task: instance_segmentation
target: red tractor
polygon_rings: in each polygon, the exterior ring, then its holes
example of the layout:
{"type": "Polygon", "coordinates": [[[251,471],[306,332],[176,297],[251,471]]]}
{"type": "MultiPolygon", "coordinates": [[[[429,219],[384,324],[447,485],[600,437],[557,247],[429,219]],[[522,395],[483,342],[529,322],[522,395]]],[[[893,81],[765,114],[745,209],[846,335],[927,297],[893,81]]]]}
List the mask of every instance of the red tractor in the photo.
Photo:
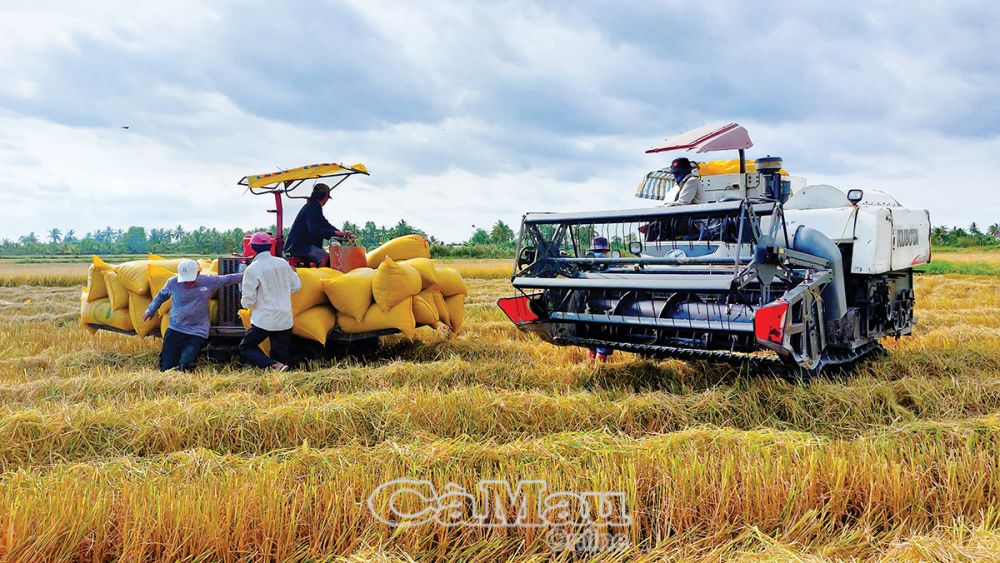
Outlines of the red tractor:
{"type": "MultiPolygon", "coordinates": [[[[284,197],[307,200],[307,195],[292,195],[308,180],[332,178],[330,185],[331,191],[355,174],[369,174],[364,164],[345,165],[333,163],[309,165],[285,171],[247,176],[237,182],[255,195],[274,195],[275,207],[267,211],[275,214],[275,231],[272,235],[272,255],[284,256],[284,197]]],[[[355,355],[367,353],[377,348],[379,337],[398,332],[393,329],[356,334],[342,333],[336,327],[328,336],[325,351],[319,343],[293,338],[293,351],[296,355],[315,356],[324,353],[338,355],[347,353],[355,355]]],[[[211,327],[209,345],[218,350],[231,350],[244,335],[244,328],[238,314],[240,307],[240,286],[234,285],[219,289],[219,314],[217,324],[211,327]]],[[[286,257],[293,267],[330,267],[346,272],[358,267],[367,266],[364,247],[349,245],[354,241],[349,237],[333,238],[326,258],[319,263],[308,262],[300,257],[286,257]]],[[[237,273],[248,264],[255,254],[249,243],[251,235],[247,233],[243,242],[243,256],[219,257],[219,274],[237,273]]]]}

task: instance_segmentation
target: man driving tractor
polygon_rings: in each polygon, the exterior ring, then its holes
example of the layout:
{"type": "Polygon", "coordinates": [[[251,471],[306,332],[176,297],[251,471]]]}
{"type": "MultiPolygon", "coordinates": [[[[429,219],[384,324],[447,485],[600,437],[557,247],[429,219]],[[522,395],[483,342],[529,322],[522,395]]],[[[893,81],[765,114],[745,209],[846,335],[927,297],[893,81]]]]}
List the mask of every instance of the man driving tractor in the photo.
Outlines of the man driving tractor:
{"type": "Polygon", "coordinates": [[[353,238],[354,234],[348,231],[340,231],[328,222],[323,214],[322,207],[330,200],[330,186],[319,182],[313,188],[307,202],[299,212],[292,225],[285,244],[285,254],[292,257],[307,259],[313,262],[318,266],[327,266],[328,254],[323,245],[324,239],[337,238],[353,238]]]}

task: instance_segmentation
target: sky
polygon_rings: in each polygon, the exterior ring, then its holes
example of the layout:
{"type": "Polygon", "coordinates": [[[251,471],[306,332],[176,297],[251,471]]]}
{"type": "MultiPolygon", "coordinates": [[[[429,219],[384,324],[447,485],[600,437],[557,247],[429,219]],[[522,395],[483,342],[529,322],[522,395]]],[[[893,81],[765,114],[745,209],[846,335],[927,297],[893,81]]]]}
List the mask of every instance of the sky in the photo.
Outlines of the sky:
{"type": "Polygon", "coordinates": [[[332,222],[393,224],[402,219],[445,241],[459,241],[501,219],[516,226],[526,211],[569,211],[636,207],[655,204],[632,196],[645,172],[666,165],[675,154],[645,155],[644,151],[668,136],[712,122],[737,122],[748,128],[754,143],[747,156],[780,155],[790,173],[844,188],[882,189],[908,207],[929,209],[934,224],[959,225],[1000,223],[1000,88],[1000,7],[998,2],[619,2],[277,2],[123,1],[66,2],[2,0],[0,15],[0,238],[15,238],[32,231],[42,236],[52,227],[84,233],[108,226],[251,228],[272,223],[269,202],[236,186],[241,177],[319,162],[365,163],[372,176],[352,178],[336,189],[325,213],[332,222]]]}

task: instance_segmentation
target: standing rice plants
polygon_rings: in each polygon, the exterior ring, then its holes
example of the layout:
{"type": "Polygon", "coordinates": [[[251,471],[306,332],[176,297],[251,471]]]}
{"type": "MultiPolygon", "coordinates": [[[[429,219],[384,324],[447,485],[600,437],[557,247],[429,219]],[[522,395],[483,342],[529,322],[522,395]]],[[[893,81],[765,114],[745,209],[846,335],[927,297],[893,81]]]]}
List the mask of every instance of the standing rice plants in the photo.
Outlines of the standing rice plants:
{"type": "MultiPolygon", "coordinates": [[[[726,366],[677,360],[654,362],[617,352],[606,365],[592,366],[582,350],[554,347],[516,330],[493,303],[511,292],[507,261],[458,262],[470,286],[466,330],[453,339],[422,329],[415,344],[392,338],[376,359],[315,362],[298,372],[263,373],[235,364],[200,364],[192,374],[155,372],[159,340],[88,333],[76,324],[77,288],[16,284],[0,292],[0,560],[322,560],[333,556],[385,559],[663,560],[781,559],[970,560],[991,558],[998,547],[1000,490],[1000,277],[949,274],[917,277],[917,329],[912,337],[885,343],[891,354],[813,383],[796,385],[726,366]],[[379,485],[403,477],[475,491],[480,480],[543,480],[551,491],[621,491],[629,516],[623,551],[609,553],[552,551],[544,529],[420,526],[393,529],[376,518],[367,502],[379,485]]],[[[407,496],[406,507],[416,510],[419,499],[407,496]]]]}

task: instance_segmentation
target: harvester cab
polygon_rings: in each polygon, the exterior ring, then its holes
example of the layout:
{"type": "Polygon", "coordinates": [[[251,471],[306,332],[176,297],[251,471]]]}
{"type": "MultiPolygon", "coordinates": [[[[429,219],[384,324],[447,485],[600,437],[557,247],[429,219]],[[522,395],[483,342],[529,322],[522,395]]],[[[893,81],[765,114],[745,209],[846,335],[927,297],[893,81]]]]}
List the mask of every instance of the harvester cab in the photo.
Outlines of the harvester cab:
{"type": "Polygon", "coordinates": [[[698,129],[667,139],[666,143],[645,152],[737,150],[739,159],[700,163],[701,203],[674,206],[670,197],[676,188],[667,170],[652,171],[639,185],[636,196],[670,202],[657,207],[578,213],[526,213],[522,222],[512,284],[518,294],[498,303],[517,326],[557,345],[612,348],[654,357],[700,358],[790,367],[801,375],[812,375],[828,365],[848,363],[880,349],[879,338],[909,334],[913,324],[912,267],[930,260],[928,211],[905,209],[885,194],[852,190],[849,195],[831,186],[805,186],[804,179],[788,176],[779,158],[770,156],[747,163],[744,152],[753,145],[746,129],[734,123],[698,129]],[[593,237],[607,238],[610,250],[598,256],[586,251],[593,237]]]}

